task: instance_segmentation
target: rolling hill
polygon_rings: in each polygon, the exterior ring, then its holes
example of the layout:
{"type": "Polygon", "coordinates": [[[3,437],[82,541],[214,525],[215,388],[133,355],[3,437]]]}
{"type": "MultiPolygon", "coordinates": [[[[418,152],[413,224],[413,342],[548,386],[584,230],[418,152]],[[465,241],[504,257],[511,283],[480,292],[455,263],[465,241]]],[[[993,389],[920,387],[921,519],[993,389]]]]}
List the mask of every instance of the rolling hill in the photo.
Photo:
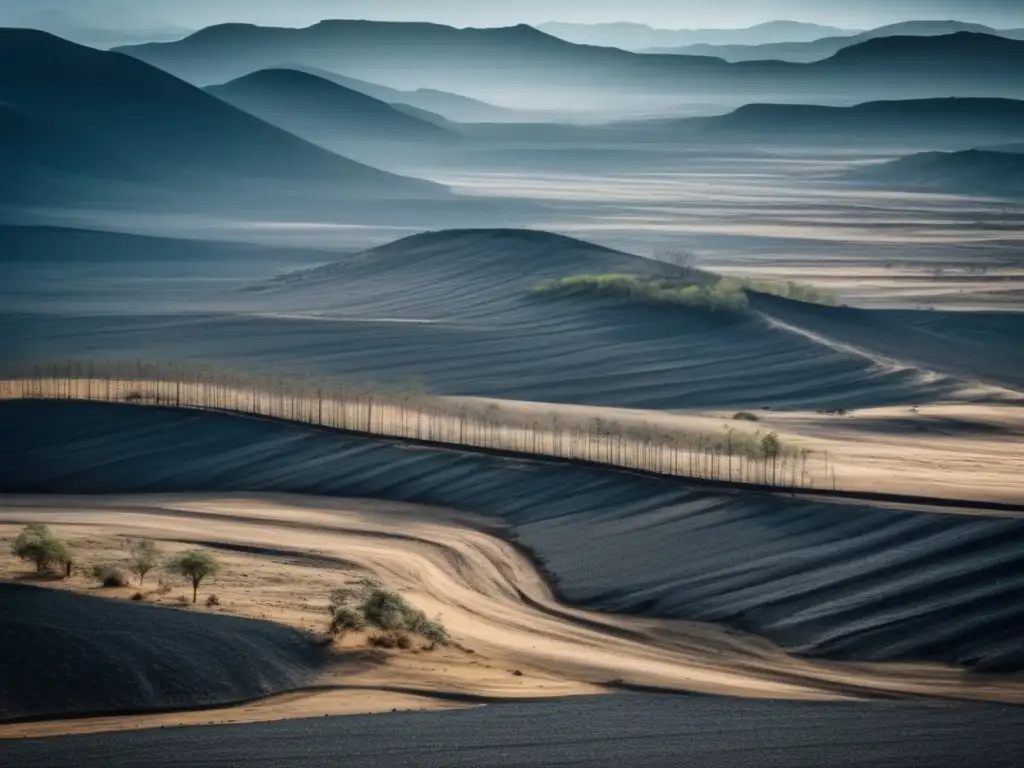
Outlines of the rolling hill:
{"type": "Polygon", "coordinates": [[[811,142],[859,144],[863,143],[945,148],[1024,139],[1024,101],[1000,99],[946,98],[936,99],[868,102],[849,107],[790,104],[748,104],[722,116],[693,118],[662,123],[687,135],[754,142],[811,142]]]}
{"type": "Polygon", "coordinates": [[[663,274],[678,268],[547,232],[490,229],[426,232],[336,260],[320,268],[290,273],[220,297],[215,314],[191,304],[169,318],[147,307],[123,309],[120,316],[69,317],[65,307],[27,319],[14,312],[0,313],[0,356],[10,361],[80,355],[83,349],[106,358],[197,359],[193,338],[203,337],[202,359],[261,370],[268,367],[394,382],[417,378],[438,393],[552,402],[666,409],[829,408],[926,402],[955,396],[965,385],[956,375],[1019,386],[1020,372],[1006,352],[1016,326],[990,330],[985,342],[951,340],[946,334],[914,331],[914,323],[938,313],[891,314],[826,307],[767,308],[793,328],[773,324],[756,312],[734,314],[572,297],[540,301],[530,293],[541,281],[574,275],[616,272],[663,274]],[[901,360],[900,366],[878,366],[872,353],[901,360]]]}
{"type": "Polygon", "coordinates": [[[997,196],[1024,197],[1024,154],[973,149],[959,152],[929,152],[916,154],[849,172],[843,176],[847,179],[875,184],[890,188],[930,190],[940,192],[953,192],[997,196]]]}
{"type": "Polygon", "coordinates": [[[222,85],[207,87],[207,92],[265,121],[321,146],[342,151],[347,144],[354,142],[398,141],[415,142],[450,141],[457,139],[457,134],[438,125],[418,118],[370,96],[308,73],[287,69],[271,69],[259,71],[222,85]]]}
{"type": "MultiPolygon", "coordinates": [[[[387,196],[446,196],[444,187],[389,174],[331,153],[252,116],[156,68],[122,54],[98,51],[34,30],[0,29],[0,70],[7,73],[0,83],[1,123],[5,140],[2,151],[8,160],[5,174],[31,180],[36,197],[46,200],[46,185],[55,196],[68,176],[76,180],[75,194],[87,195],[98,181],[128,182],[152,188],[204,191],[242,185],[252,191],[269,181],[313,185],[332,195],[387,196]]],[[[24,190],[7,184],[6,197],[22,203],[24,190]]]]}
{"type": "Polygon", "coordinates": [[[118,49],[193,82],[221,82],[288,60],[403,89],[434,88],[455,90],[473,97],[492,98],[519,109],[558,109],[571,97],[575,108],[610,111],[609,98],[634,99],[645,94],[663,99],[706,98],[710,90],[720,99],[743,103],[756,100],[804,101],[816,99],[850,101],[941,96],[1024,96],[1024,42],[981,34],[963,33],[933,37],[882,37],[845,48],[829,59],[808,64],[777,62],[745,62],[733,64],[714,57],[637,54],[617,49],[575,45],[526,26],[485,29],[456,29],[439,25],[332,20],[304,29],[265,28],[231,24],[208,28],[180,41],[118,49]]]}
{"type": "Polygon", "coordinates": [[[227,616],[198,616],[190,613],[13,584],[0,584],[0,594],[7,614],[0,630],[0,674],[5,682],[0,692],[0,720],[96,715],[227,704],[296,688],[310,681],[322,659],[306,638],[292,629],[275,624],[227,616]]]}
{"type": "Polygon", "coordinates": [[[718,623],[763,635],[799,655],[878,662],[927,660],[1008,670],[1024,668],[1024,651],[1019,632],[1024,610],[1013,581],[1024,563],[1024,520],[1018,517],[957,514],[952,509],[930,508],[926,511],[894,505],[732,492],[696,487],[688,483],[570,464],[509,459],[476,452],[417,447],[284,423],[219,414],[85,402],[27,401],[0,403],[0,490],[9,493],[171,493],[183,491],[300,493],[434,505],[470,511],[501,524],[544,563],[565,600],[596,611],[718,623]]]}
{"type": "Polygon", "coordinates": [[[909,21],[884,26],[856,34],[834,35],[812,40],[791,39],[779,42],[744,44],[719,44],[701,43],[676,47],[662,47],[647,49],[646,53],[716,56],[731,62],[748,61],[778,60],[792,62],[812,62],[831,57],[844,48],[877,38],[897,36],[915,36],[922,37],[948,35],[963,32],[1002,36],[1019,39],[1016,30],[1001,31],[985,25],[956,21],[909,21]]]}
{"type": "Polygon", "coordinates": [[[528,119],[515,111],[450,92],[432,89],[419,89],[412,91],[405,91],[349,77],[315,67],[298,64],[285,64],[280,68],[291,69],[313,75],[395,106],[405,105],[456,122],[505,122],[528,119]]]}

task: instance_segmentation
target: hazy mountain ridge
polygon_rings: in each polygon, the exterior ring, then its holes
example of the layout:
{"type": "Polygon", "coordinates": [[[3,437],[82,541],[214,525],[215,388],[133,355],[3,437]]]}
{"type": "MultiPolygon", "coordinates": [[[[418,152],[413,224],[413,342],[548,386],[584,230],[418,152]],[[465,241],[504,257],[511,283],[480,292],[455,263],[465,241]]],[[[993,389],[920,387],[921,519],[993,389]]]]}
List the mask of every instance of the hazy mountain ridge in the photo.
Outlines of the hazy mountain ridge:
{"type": "Polygon", "coordinates": [[[389,174],[334,154],[257,119],[152,66],[121,54],[94,50],[39,31],[0,28],[0,70],[9,73],[0,84],[0,101],[7,105],[3,120],[6,130],[18,135],[18,142],[8,145],[8,173],[23,174],[40,186],[48,181],[36,168],[98,179],[119,179],[158,187],[240,183],[244,179],[300,181],[329,186],[333,193],[385,194],[432,195],[445,191],[442,187],[389,174]],[[41,143],[40,133],[27,130],[25,124],[42,126],[51,136],[41,143]]]}
{"type": "Polygon", "coordinates": [[[716,56],[731,62],[774,60],[807,63],[824,59],[834,55],[844,48],[881,37],[906,36],[916,37],[939,36],[967,32],[1020,39],[1022,30],[999,30],[985,25],[956,21],[909,21],[884,26],[856,34],[842,35],[833,35],[809,41],[791,40],[770,43],[752,44],[731,44],[727,45],[703,43],[672,47],[656,47],[643,51],[649,53],[716,56]]]}
{"type": "Polygon", "coordinates": [[[205,88],[207,92],[263,120],[315,143],[342,151],[347,141],[442,141],[456,139],[456,134],[432,121],[428,122],[365,94],[311,74],[289,69],[269,69],[259,71],[222,85],[205,88]]]}
{"type": "Polygon", "coordinates": [[[1024,196],[1024,154],[972,149],[955,152],[934,152],[918,153],[880,164],[854,170],[844,175],[847,179],[872,183],[887,187],[904,188],[1000,196],[1024,196]]]}
{"type": "Polygon", "coordinates": [[[405,91],[350,77],[327,70],[295,63],[287,63],[278,66],[313,75],[395,106],[404,104],[414,108],[432,113],[455,122],[502,122],[518,114],[512,110],[460,95],[434,89],[418,89],[414,91],[405,91]]]}
{"type": "Polygon", "coordinates": [[[119,49],[191,81],[225,80],[289,60],[402,89],[437,88],[496,99],[519,108],[548,109],[571,103],[577,108],[599,110],[647,94],[665,99],[706,98],[709,89],[735,104],[764,99],[793,102],[840,98],[848,101],[945,96],[1024,96],[1024,42],[971,33],[929,37],[892,37],[872,39],[846,48],[827,60],[812,63],[760,62],[731,63],[713,57],[637,54],[613,48],[573,45],[524,25],[497,29],[457,29],[435,25],[337,21],[299,30],[262,28],[231,25],[205,30],[181,41],[119,49]]]}
{"type": "Polygon", "coordinates": [[[637,51],[657,46],[719,45],[740,44],[752,45],[788,41],[812,41],[828,35],[854,34],[856,30],[844,30],[837,27],[796,21],[778,20],[763,23],[744,28],[726,29],[668,29],[627,22],[590,24],[547,22],[536,25],[540,30],[574,43],[614,47],[637,51]]]}

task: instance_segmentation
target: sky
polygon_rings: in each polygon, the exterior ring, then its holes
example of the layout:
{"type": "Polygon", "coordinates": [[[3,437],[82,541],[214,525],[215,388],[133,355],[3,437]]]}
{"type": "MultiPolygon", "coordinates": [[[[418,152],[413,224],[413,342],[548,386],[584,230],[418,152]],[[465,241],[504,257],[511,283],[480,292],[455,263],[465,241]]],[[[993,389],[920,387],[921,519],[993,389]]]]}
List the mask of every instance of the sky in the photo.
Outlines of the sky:
{"type": "Polygon", "coordinates": [[[1005,27],[1024,27],[1024,0],[559,0],[96,0],[0,0],[0,23],[11,22],[44,11],[60,11],[97,27],[179,26],[192,29],[226,21],[241,21],[269,25],[304,26],[325,18],[355,18],[429,21],[460,26],[495,26],[549,21],[596,22],[629,21],[671,28],[742,27],[775,19],[791,19],[859,29],[910,19],[955,19],[1005,27]]]}

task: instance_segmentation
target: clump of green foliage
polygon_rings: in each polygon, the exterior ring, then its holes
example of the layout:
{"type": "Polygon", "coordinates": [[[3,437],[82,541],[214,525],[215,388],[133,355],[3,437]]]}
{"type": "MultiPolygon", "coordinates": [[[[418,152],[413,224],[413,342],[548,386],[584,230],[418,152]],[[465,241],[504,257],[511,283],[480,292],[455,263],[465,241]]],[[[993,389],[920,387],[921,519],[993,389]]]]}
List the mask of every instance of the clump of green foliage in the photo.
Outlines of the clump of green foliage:
{"type": "Polygon", "coordinates": [[[737,312],[747,307],[747,298],[739,283],[730,279],[721,279],[710,285],[699,285],[689,280],[673,277],[642,276],[612,273],[608,274],[578,275],[544,282],[533,288],[532,294],[539,297],[552,297],[586,295],[612,299],[627,303],[683,306],[693,308],[737,312]]]}
{"type": "Polygon", "coordinates": [[[110,563],[96,564],[92,570],[93,577],[103,588],[110,588],[123,587],[127,585],[128,581],[124,573],[117,565],[110,563]]]}
{"type": "Polygon", "coordinates": [[[749,303],[747,291],[755,291],[815,304],[834,305],[839,303],[834,293],[817,287],[791,281],[771,281],[728,277],[712,278],[707,282],[699,283],[683,277],[649,276],[617,273],[577,275],[543,282],[533,288],[531,294],[540,298],[584,295],[616,300],[620,302],[659,305],[672,305],[716,311],[739,312],[747,308],[749,303]]]}
{"type": "Polygon", "coordinates": [[[745,411],[739,411],[732,416],[733,420],[756,422],[760,420],[759,416],[753,413],[745,411]]]}
{"type": "Polygon", "coordinates": [[[328,610],[330,614],[329,632],[335,636],[343,636],[348,633],[371,627],[378,630],[369,640],[372,645],[391,648],[411,648],[410,635],[416,635],[427,641],[430,647],[450,644],[451,640],[447,631],[440,621],[427,619],[425,613],[411,606],[399,593],[385,589],[371,581],[365,581],[353,587],[334,590],[330,595],[328,610]]]}
{"type": "Polygon", "coordinates": [[[37,573],[43,573],[53,568],[61,568],[66,576],[70,575],[73,558],[70,546],[63,540],[55,536],[45,524],[30,524],[25,527],[16,538],[12,546],[12,553],[20,559],[31,562],[35,565],[37,573]]]}

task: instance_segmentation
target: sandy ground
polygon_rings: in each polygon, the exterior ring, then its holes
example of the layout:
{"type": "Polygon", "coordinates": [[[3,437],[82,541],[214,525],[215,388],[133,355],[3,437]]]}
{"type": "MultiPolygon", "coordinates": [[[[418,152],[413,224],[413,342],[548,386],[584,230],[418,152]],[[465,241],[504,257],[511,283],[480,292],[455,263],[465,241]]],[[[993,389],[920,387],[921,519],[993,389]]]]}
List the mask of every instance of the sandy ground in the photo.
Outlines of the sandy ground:
{"type": "MultiPolygon", "coordinates": [[[[323,674],[317,684],[351,686],[423,696],[441,693],[500,699],[558,696],[606,691],[618,684],[761,698],[818,699],[903,695],[1024,702],[1024,675],[976,675],[939,664],[822,662],[794,658],[764,639],[709,624],[608,615],[561,605],[529,558],[497,535],[493,522],[444,509],[384,502],[269,495],[239,497],[178,495],[126,497],[5,497],[0,508],[0,535],[9,540],[25,522],[46,522],[74,544],[81,564],[124,560],[124,537],[151,536],[169,552],[199,543],[219,549],[225,571],[201,589],[200,598],[216,592],[222,606],[185,609],[225,611],[323,632],[329,590],[370,574],[403,593],[414,605],[443,620],[457,644],[450,649],[382,652],[359,672],[344,664],[323,674]]],[[[224,718],[278,719],[317,709],[336,713],[398,708],[391,698],[316,695],[222,712],[224,718]]],[[[128,599],[139,587],[103,591],[78,574],[67,582],[51,581],[49,585],[128,599]]],[[[175,604],[188,590],[180,581],[162,595],[153,576],[145,590],[148,601],[175,604]]],[[[0,563],[1,577],[24,580],[28,569],[5,552],[0,563]]],[[[143,727],[137,717],[107,719],[95,728],[143,727]]],[[[352,636],[343,645],[360,659],[367,654],[363,638],[352,636]]],[[[200,722],[222,721],[209,711],[195,714],[200,722]]],[[[52,728],[71,729],[71,723],[55,723],[52,728]]]]}
{"type": "Polygon", "coordinates": [[[729,429],[748,434],[776,431],[785,445],[810,449],[809,471],[817,487],[833,487],[848,490],[1024,504],[1024,462],[1021,447],[1024,442],[1024,406],[1017,404],[946,403],[861,409],[841,415],[799,411],[752,411],[759,421],[751,422],[734,419],[735,412],[698,412],[672,413],[630,409],[536,403],[480,398],[457,398],[483,406],[492,403],[507,412],[548,418],[556,413],[563,423],[586,422],[599,418],[611,422],[669,427],[705,434],[717,434],[729,429]]]}
{"type": "MultiPolygon", "coordinates": [[[[417,433],[420,416],[406,404],[376,404],[373,433],[400,436],[424,436],[455,445],[471,444],[611,463],[610,443],[572,443],[564,437],[575,426],[592,431],[599,420],[621,435],[631,434],[634,427],[689,436],[734,434],[756,438],[775,430],[786,448],[809,451],[802,467],[793,462],[779,468],[782,485],[1024,504],[1024,480],[1020,447],[1024,438],[1024,394],[984,384],[965,384],[961,401],[863,409],[838,415],[805,411],[755,410],[756,421],[735,420],[736,412],[670,412],[583,405],[541,403],[477,397],[433,397],[445,411],[423,416],[423,429],[417,433]],[[464,410],[483,424],[489,418],[504,425],[497,431],[462,429],[457,414],[464,410]],[[558,422],[564,438],[558,441],[551,425],[558,422]],[[984,402],[968,402],[971,397],[984,398],[984,402]],[[536,430],[517,425],[535,424],[536,430]]],[[[207,400],[203,390],[184,386],[176,392],[171,382],[121,381],[109,386],[103,381],[33,382],[0,379],[0,398],[34,394],[40,388],[51,396],[120,401],[130,392],[161,392],[162,401],[209,402],[225,408],[276,414],[298,421],[317,421],[316,398],[280,404],[271,395],[261,394],[254,406],[247,391],[226,389],[220,400],[207,400]]],[[[348,424],[365,424],[366,410],[356,402],[323,405],[323,413],[346,411],[348,424]]],[[[723,468],[724,456],[719,463],[718,479],[760,480],[742,475],[738,457],[734,476],[723,468]]],[[[877,356],[871,360],[878,368],[899,367],[900,363],[877,356]]],[[[682,449],[677,460],[682,474],[687,474],[687,453],[682,449]]],[[[627,452],[622,464],[629,467],[636,456],[627,452]]],[[[667,467],[669,448],[661,448],[667,467]]]]}
{"type": "Polygon", "coordinates": [[[56,736],[184,726],[215,725],[268,722],[290,719],[400,711],[418,711],[465,708],[478,705],[395,692],[364,690],[339,690],[316,692],[299,692],[272,697],[240,706],[136,716],[100,717],[0,725],[0,739],[41,738],[56,736]]]}

